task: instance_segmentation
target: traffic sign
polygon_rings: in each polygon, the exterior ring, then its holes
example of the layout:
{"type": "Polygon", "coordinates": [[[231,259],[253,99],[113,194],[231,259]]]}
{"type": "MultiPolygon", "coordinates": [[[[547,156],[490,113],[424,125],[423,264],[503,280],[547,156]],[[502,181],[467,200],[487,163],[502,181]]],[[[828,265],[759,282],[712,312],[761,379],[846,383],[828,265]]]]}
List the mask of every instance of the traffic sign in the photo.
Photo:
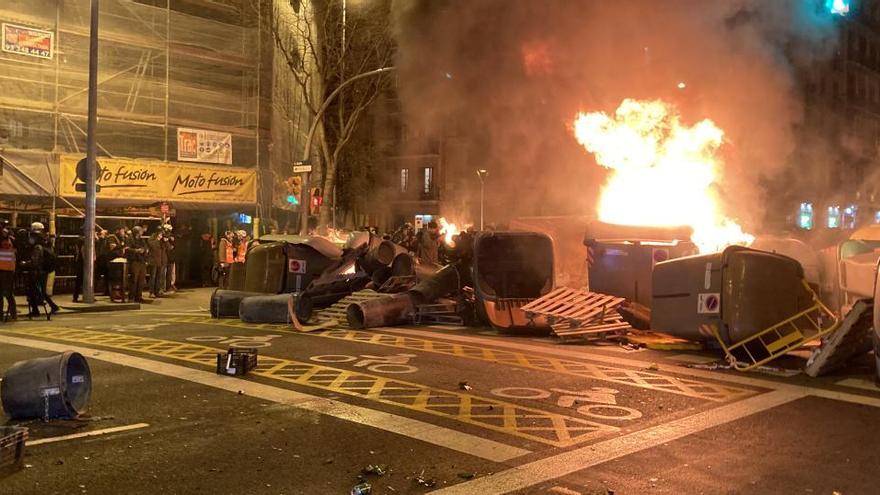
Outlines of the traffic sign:
{"type": "Polygon", "coordinates": [[[293,168],[293,172],[296,173],[308,173],[312,171],[312,165],[308,164],[309,165],[294,165],[293,168]]]}
{"type": "Polygon", "coordinates": [[[288,272],[293,273],[306,274],[306,261],[297,259],[288,259],[288,272]]]}

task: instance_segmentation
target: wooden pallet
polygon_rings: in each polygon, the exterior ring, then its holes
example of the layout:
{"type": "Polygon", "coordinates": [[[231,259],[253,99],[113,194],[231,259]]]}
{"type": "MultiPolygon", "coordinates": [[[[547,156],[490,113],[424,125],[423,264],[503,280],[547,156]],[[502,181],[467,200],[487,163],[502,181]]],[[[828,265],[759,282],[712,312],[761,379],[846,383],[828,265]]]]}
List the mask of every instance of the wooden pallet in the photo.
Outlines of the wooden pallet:
{"type": "Polygon", "coordinates": [[[548,294],[525,305],[520,308],[530,320],[542,315],[557,335],[563,337],[580,336],[591,334],[612,334],[622,332],[632,328],[616,310],[625,300],[624,298],[598,293],[585,291],[565,287],[556,289],[548,294]]]}

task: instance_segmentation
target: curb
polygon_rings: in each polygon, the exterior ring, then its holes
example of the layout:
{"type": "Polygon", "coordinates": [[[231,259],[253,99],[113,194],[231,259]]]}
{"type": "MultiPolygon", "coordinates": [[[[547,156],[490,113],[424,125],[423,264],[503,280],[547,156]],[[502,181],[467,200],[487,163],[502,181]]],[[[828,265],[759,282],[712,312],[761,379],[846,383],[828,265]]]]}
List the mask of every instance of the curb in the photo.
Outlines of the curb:
{"type": "Polygon", "coordinates": [[[65,313],[82,313],[105,312],[123,311],[134,310],[138,310],[142,307],[140,303],[115,303],[111,304],[104,304],[91,306],[75,307],[67,307],[60,305],[65,313]]]}

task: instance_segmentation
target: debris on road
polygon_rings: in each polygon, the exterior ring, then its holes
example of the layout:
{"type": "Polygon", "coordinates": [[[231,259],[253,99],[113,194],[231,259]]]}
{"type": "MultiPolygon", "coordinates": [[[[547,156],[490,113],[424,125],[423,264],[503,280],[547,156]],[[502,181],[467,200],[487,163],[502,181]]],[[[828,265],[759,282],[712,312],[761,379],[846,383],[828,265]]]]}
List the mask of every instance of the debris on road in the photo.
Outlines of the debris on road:
{"type": "Polygon", "coordinates": [[[350,492],[351,495],[370,495],[372,492],[372,488],[371,484],[366,482],[362,482],[357,484],[358,485],[353,486],[350,492]]]}
{"type": "MultiPolygon", "coordinates": [[[[258,361],[258,350],[255,348],[229,348],[226,354],[221,353],[217,353],[216,373],[222,375],[243,376],[257,367],[258,361]]],[[[240,396],[243,391],[239,391],[240,396]]]]}
{"type": "Polygon", "coordinates": [[[388,469],[384,466],[376,464],[370,464],[361,470],[361,473],[365,475],[375,475],[380,477],[385,475],[388,469]]]}
{"type": "Polygon", "coordinates": [[[25,450],[25,446],[28,436],[28,428],[13,426],[0,426],[0,469],[10,469],[15,470],[21,468],[25,450]]]}
{"type": "Polygon", "coordinates": [[[462,390],[469,391],[473,389],[473,387],[469,385],[467,381],[460,381],[458,385],[460,390],[462,390]]]}
{"type": "Polygon", "coordinates": [[[436,480],[427,478],[424,475],[424,470],[422,470],[420,474],[416,476],[413,480],[419,485],[429,488],[436,486],[436,480]]]}
{"type": "Polygon", "coordinates": [[[475,478],[477,476],[476,473],[470,472],[461,472],[463,473],[458,473],[458,477],[466,480],[470,480],[475,478]]]}

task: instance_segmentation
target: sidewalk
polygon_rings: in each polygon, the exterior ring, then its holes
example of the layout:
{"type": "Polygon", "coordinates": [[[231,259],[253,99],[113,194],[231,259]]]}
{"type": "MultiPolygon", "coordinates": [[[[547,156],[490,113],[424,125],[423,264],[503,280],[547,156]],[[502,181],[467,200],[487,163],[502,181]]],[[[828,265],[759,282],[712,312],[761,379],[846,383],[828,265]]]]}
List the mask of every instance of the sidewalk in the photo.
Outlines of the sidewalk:
{"type": "MultiPolygon", "coordinates": [[[[111,302],[108,296],[96,296],[96,301],[92,304],[80,302],[72,302],[72,294],[59,294],[52,296],[55,303],[59,305],[61,309],[57,314],[96,312],[127,311],[146,309],[178,310],[195,309],[199,307],[208,307],[211,294],[215,288],[201,288],[183,289],[154,300],[148,296],[144,297],[145,303],[127,303],[111,302]]],[[[19,319],[27,314],[27,301],[25,296],[17,296],[16,301],[18,307],[19,319]]]]}

